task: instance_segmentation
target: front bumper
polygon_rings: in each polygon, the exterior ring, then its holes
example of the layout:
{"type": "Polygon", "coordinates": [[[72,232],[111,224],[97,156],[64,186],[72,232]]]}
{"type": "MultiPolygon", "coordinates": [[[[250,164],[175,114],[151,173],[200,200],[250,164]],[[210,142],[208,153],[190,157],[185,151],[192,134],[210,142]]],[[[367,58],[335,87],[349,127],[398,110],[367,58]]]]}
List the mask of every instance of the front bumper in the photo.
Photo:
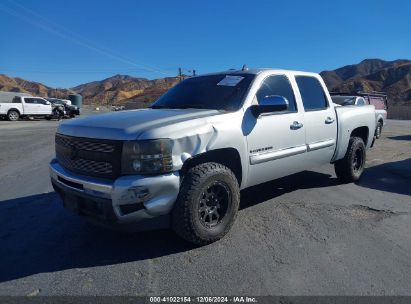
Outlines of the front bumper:
{"type": "Polygon", "coordinates": [[[122,176],[113,181],[85,176],[71,173],[65,169],[54,158],[49,165],[52,185],[56,191],[62,197],[64,206],[69,209],[81,215],[87,216],[106,223],[129,224],[169,215],[178,196],[180,180],[178,172],[174,172],[166,175],[148,176],[135,175],[131,176],[122,176]]]}

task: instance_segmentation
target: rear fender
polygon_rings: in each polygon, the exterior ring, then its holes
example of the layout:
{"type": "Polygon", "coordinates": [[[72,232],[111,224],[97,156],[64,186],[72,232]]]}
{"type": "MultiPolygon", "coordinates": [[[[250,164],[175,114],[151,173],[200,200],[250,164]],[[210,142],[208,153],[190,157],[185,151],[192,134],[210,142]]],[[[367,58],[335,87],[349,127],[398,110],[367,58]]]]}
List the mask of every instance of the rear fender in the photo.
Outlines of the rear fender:
{"type": "Polygon", "coordinates": [[[375,110],[374,106],[370,105],[369,106],[355,107],[357,106],[336,107],[335,110],[337,114],[338,123],[337,140],[336,150],[332,159],[332,162],[342,159],[345,155],[348,147],[350,138],[353,136],[357,136],[363,138],[367,150],[372,146],[374,131],[376,127],[375,114],[375,110]]]}

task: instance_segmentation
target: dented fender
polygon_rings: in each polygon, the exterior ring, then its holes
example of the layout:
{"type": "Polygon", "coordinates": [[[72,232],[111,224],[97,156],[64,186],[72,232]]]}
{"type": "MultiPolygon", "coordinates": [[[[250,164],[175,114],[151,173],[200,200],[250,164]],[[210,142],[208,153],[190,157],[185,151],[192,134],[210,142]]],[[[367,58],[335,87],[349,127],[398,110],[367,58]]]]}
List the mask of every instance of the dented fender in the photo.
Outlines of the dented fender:
{"type": "Polygon", "coordinates": [[[180,170],[186,161],[200,154],[219,149],[228,148],[232,148],[237,150],[240,156],[244,182],[248,170],[246,137],[243,135],[242,128],[243,110],[228,113],[224,112],[218,115],[186,121],[175,124],[162,127],[144,132],[138,139],[145,140],[143,139],[169,138],[172,142],[172,151],[173,169],[176,171],[180,170]]]}

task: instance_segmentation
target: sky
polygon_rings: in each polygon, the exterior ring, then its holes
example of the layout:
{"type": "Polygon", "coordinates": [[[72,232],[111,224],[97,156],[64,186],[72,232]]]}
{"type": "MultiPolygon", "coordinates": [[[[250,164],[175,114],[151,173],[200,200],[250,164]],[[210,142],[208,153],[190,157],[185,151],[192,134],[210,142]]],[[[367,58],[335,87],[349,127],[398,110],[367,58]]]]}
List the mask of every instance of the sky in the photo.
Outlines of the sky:
{"type": "Polygon", "coordinates": [[[123,74],[151,79],[177,75],[179,66],[186,73],[194,69],[200,74],[240,67],[244,64],[251,68],[265,67],[291,69],[317,72],[334,69],[344,65],[357,63],[366,58],[378,58],[386,60],[411,59],[411,1],[384,0],[308,1],[285,0],[249,1],[210,0],[196,1],[141,1],[123,0],[111,1],[73,0],[67,1],[45,0],[0,0],[0,73],[40,82],[52,87],[71,87],[87,82],[104,79],[116,74],[123,74]]]}

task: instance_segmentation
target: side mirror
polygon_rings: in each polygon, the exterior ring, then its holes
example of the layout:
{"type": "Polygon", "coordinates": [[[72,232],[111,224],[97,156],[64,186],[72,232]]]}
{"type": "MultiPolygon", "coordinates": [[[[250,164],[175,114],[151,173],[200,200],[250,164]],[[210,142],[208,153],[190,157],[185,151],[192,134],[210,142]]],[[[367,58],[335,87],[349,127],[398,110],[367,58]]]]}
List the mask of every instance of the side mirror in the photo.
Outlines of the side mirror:
{"type": "Polygon", "coordinates": [[[46,105],[49,105],[52,104],[48,101],[46,101],[46,105]]]}
{"type": "Polygon", "coordinates": [[[285,97],[278,95],[268,95],[270,96],[266,96],[261,100],[259,100],[259,104],[251,106],[251,110],[253,114],[255,117],[259,117],[261,114],[266,113],[285,111],[287,110],[289,106],[289,102],[288,101],[285,97]]]}

